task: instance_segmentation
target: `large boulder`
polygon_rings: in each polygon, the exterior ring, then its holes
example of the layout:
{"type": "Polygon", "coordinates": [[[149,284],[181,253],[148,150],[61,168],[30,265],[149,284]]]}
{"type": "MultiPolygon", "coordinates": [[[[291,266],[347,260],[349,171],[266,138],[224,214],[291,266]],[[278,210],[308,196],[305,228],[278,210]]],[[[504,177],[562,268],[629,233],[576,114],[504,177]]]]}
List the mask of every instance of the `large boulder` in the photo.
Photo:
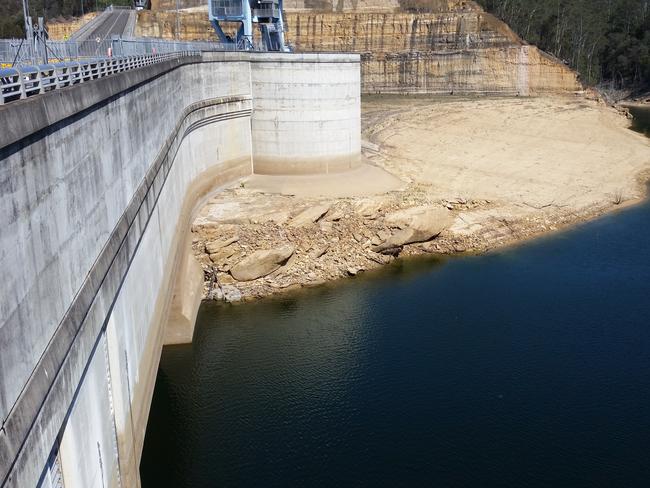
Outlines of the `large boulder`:
{"type": "Polygon", "coordinates": [[[230,273],[237,281],[250,281],[267,275],[277,270],[293,255],[295,248],[289,244],[270,250],[259,250],[248,256],[231,268],[230,273]]]}
{"type": "Polygon", "coordinates": [[[422,206],[420,207],[413,207],[388,214],[385,218],[385,223],[390,227],[399,229],[378,245],[371,247],[374,252],[381,252],[391,249],[399,248],[407,244],[425,242],[437,237],[441,232],[451,226],[454,220],[452,214],[446,209],[439,207],[422,206]]]}

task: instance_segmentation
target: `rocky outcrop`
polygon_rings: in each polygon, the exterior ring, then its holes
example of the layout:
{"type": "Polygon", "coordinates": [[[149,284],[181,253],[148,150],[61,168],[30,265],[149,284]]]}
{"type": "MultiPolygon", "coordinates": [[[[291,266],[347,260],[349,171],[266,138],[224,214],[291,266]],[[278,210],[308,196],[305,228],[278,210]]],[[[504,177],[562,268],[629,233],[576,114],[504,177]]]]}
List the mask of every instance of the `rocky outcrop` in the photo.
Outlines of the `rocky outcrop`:
{"type": "Polygon", "coordinates": [[[179,8],[186,9],[206,6],[206,0],[181,0],[177,2],[177,0],[151,0],[151,11],[168,10],[175,10],[179,5],[179,8]]]}
{"type": "Polygon", "coordinates": [[[68,19],[62,18],[53,19],[47,23],[48,33],[51,39],[60,40],[69,38],[73,33],[79,29],[86,23],[90,21],[97,16],[97,12],[90,12],[81,17],[68,19]]]}
{"type": "Polygon", "coordinates": [[[409,244],[426,242],[438,236],[453,223],[453,218],[450,212],[446,208],[427,206],[422,206],[418,207],[413,207],[388,214],[385,218],[385,222],[388,226],[399,230],[394,232],[382,242],[370,248],[375,252],[382,252],[395,250],[409,244]]]}
{"type": "Polygon", "coordinates": [[[179,15],[179,23],[176,22],[176,13],[172,11],[143,10],[138,12],[135,33],[136,37],[151,37],[167,39],[196,40],[208,40],[215,41],[216,36],[207,16],[207,10],[196,12],[181,12],[179,15]],[[179,27],[179,33],[176,32],[177,26],[179,27]]]}
{"type": "Polygon", "coordinates": [[[560,61],[523,42],[507,25],[469,2],[462,7],[457,3],[455,9],[439,12],[363,12],[346,13],[324,12],[291,12],[287,13],[288,40],[300,51],[352,51],[362,53],[362,92],[367,93],[409,93],[529,95],[542,93],[573,92],[581,89],[575,73],[560,61]]]}
{"type": "Polygon", "coordinates": [[[251,281],[266,276],[280,268],[292,255],[296,249],[290,245],[284,245],[274,249],[256,251],[242,260],[230,269],[230,273],[237,281],[251,281]]]}

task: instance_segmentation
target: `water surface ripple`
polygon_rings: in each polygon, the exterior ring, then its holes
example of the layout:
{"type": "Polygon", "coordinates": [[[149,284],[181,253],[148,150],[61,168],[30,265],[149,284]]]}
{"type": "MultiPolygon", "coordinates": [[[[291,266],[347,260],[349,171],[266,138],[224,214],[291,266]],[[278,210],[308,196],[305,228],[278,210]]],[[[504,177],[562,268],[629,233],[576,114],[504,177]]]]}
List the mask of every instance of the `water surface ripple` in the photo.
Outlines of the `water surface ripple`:
{"type": "Polygon", "coordinates": [[[193,344],[164,348],[158,375],[141,468],[143,487],[277,486],[596,487],[647,487],[650,481],[650,205],[646,204],[601,219],[565,233],[497,253],[437,262],[417,260],[400,263],[376,274],[295,295],[241,306],[202,305],[193,344]]]}

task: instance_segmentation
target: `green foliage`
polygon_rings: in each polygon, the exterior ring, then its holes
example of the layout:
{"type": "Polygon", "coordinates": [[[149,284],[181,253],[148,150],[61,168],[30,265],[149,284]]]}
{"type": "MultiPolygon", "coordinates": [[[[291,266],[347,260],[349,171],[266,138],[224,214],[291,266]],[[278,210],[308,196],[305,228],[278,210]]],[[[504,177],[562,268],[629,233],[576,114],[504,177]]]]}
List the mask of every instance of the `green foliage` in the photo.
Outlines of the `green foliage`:
{"type": "MultiPolygon", "coordinates": [[[[125,6],[129,6],[133,5],[133,0],[32,0],[29,2],[30,14],[35,22],[39,16],[49,19],[60,17],[80,16],[82,12],[86,13],[96,10],[104,10],[108,5],[125,6]]],[[[24,37],[24,25],[22,5],[22,0],[0,0],[0,38],[19,38],[24,37]]]]}
{"type": "Polygon", "coordinates": [[[650,86],[650,0],[477,0],[481,5],[507,23],[524,39],[563,60],[578,71],[586,84],[608,83],[617,88],[633,87],[637,88],[650,86]]]}

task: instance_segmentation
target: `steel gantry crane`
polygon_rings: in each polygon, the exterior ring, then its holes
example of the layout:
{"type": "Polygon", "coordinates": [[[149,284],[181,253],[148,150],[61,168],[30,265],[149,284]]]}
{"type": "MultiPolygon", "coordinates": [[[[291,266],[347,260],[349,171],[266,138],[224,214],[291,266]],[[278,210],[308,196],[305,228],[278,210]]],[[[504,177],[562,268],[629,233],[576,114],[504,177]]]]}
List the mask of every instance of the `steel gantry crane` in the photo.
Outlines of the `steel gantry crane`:
{"type": "Polygon", "coordinates": [[[253,23],[258,23],[261,41],[261,48],[268,51],[288,51],[284,42],[283,15],[282,10],[283,4],[282,0],[208,0],[209,10],[209,19],[215,30],[221,42],[235,45],[237,49],[254,49],[253,32],[253,23]],[[234,38],[226,34],[221,27],[220,22],[230,22],[241,23],[234,38]]]}

